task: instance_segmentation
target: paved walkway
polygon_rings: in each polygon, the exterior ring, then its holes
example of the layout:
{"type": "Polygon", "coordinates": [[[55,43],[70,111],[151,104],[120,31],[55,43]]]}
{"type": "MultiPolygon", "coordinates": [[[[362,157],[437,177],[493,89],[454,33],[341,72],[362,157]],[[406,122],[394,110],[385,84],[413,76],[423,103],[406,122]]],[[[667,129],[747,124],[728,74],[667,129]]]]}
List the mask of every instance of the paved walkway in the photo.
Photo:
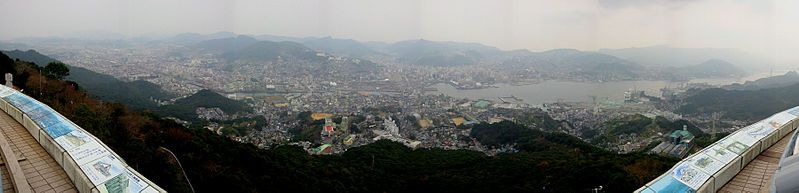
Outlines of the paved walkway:
{"type": "MultiPolygon", "coordinates": [[[[0,110],[0,130],[11,148],[16,154],[20,167],[30,189],[34,192],[77,192],[73,184],[64,171],[34,138],[30,134],[24,127],[6,113],[0,110]]],[[[0,167],[3,180],[3,192],[16,192],[10,179],[10,174],[4,160],[0,167]]]]}
{"type": "Polygon", "coordinates": [[[770,189],[771,179],[777,168],[782,154],[787,144],[790,140],[791,134],[788,134],[778,142],[767,149],[758,156],[747,165],[732,179],[719,190],[719,192],[729,193],[736,192],[767,193],[770,189]]]}

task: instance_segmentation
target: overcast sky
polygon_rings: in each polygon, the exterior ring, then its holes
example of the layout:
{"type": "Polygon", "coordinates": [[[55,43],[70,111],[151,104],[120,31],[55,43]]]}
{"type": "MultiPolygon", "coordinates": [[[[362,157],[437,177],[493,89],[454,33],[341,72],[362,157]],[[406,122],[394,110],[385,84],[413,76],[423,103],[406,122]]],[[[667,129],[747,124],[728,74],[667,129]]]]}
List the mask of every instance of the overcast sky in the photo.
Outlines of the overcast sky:
{"type": "Polygon", "coordinates": [[[794,52],[799,49],[799,1],[793,0],[264,0],[260,1],[252,0],[0,0],[0,39],[39,36],[54,36],[83,31],[110,31],[132,36],[189,32],[208,33],[228,31],[244,34],[266,34],[292,36],[329,36],[367,41],[396,41],[422,38],[432,40],[477,42],[505,49],[527,48],[534,51],[556,48],[573,48],[585,50],[649,46],[666,44],[681,47],[703,47],[736,48],[781,60],[794,60],[799,58],[794,52]]]}

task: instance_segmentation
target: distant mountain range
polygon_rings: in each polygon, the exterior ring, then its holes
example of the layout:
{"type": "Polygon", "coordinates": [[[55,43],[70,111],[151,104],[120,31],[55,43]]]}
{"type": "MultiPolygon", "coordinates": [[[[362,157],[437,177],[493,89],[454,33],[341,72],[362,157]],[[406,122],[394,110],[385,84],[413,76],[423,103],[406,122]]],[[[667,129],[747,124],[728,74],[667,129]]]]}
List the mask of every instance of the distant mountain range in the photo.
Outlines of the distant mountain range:
{"type": "Polygon", "coordinates": [[[282,42],[262,41],[258,41],[238,49],[231,50],[222,53],[222,57],[231,60],[267,61],[272,61],[272,60],[292,58],[311,61],[319,61],[324,59],[317,55],[317,52],[298,43],[294,42],[282,42]]]}
{"type": "Polygon", "coordinates": [[[245,36],[241,35],[241,36],[228,37],[224,38],[204,40],[190,46],[192,47],[212,52],[217,52],[221,53],[234,51],[239,50],[258,42],[258,40],[249,36],[245,36]]]}
{"type": "Polygon", "coordinates": [[[0,50],[25,50],[30,49],[30,46],[25,44],[19,43],[13,43],[0,41],[0,50]]]}
{"type": "MultiPolygon", "coordinates": [[[[379,55],[384,54],[365,45],[360,42],[350,39],[336,39],[329,37],[324,38],[299,40],[297,41],[310,48],[320,51],[333,54],[352,57],[361,57],[375,55],[379,55]]],[[[291,40],[282,40],[285,41],[293,41],[291,40]]]]}
{"type": "MultiPolygon", "coordinates": [[[[286,41],[296,42],[318,51],[344,56],[359,57],[372,54],[395,54],[401,56],[415,58],[432,54],[461,53],[471,50],[483,54],[487,51],[493,53],[504,52],[496,48],[476,43],[450,42],[440,42],[421,39],[417,40],[409,40],[392,43],[380,42],[365,42],[349,39],[342,39],[330,37],[296,37],[262,34],[264,35],[246,35],[261,41],[281,42],[286,41]]],[[[768,60],[751,54],[734,49],[718,48],[681,48],[664,45],[615,49],[601,49],[596,52],[614,56],[637,63],[644,66],[663,66],[682,67],[699,64],[712,59],[723,60],[736,65],[746,70],[752,70],[749,68],[762,68],[769,65],[768,60]]],[[[73,33],[58,37],[23,38],[15,39],[20,41],[35,40],[50,40],[54,41],[67,39],[78,40],[105,40],[109,41],[124,40],[154,40],[181,44],[186,45],[191,45],[208,40],[236,37],[240,35],[232,32],[224,31],[209,34],[189,33],[184,33],[165,38],[157,38],[162,36],[148,36],[130,37],[117,33],[106,31],[87,31],[78,33],[73,33]]],[[[27,48],[18,46],[9,47],[0,42],[0,49],[9,50],[27,48]]]]}
{"type": "Polygon", "coordinates": [[[670,67],[684,67],[699,64],[714,59],[723,60],[736,65],[747,70],[753,70],[763,68],[769,65],[767,60],[750,54],[733,49],[707,48],[679,48],[663,45],[655,46],[635,48],[611,49],[600,49],[599,52],[635,62],[645,66],[670,67]]]}
{"type": "Polygon", "coordinates": [[[0,51],[2,52],[8,56],[13,59],[17,59],[25,61],[32,62],[39,66],[44,66],[51,62],[58,61],[54,59],[39,53],[37,51],[33,50],[21,51],[23,50],[12,50],[10,51],[0,51]]]}
{"type": "Polygon", "coordinates": [[[621,67],[628,70],[639,70],[643,68],[639,65],[629,61],[612,56],[595,52],[580,51],[575,49],[556,49],[542,52],[533,53],[529,56],[535,57],[542,63],[546,63],[549,67],[560,68],[572,68],[595,69],[601,67],[621,67]]]}
{"type": "Polygon", "coordinates": [[[675,68],[673,72],[679,75],[685,76],[691,78],[724,78],[739,77],[743,76],[747,74],[745,71],[730,63],[726,61],[717,59],[711,59],[699,64],[680,67],[675,68]]]}
{"type": "Polygon", "coordinates": [[[626,80],[640,78],[646,69],[640,65],[629,61],[605,54],[594,52],[581,51],[573,49],[557,49],[541,52],[531,52],[527,50],[519,50],[506,52],[504,57],[502,57],[500,67],[508,71],[519,71],[525,69],[529,69],[537,71],[563,75],[566,74],[578,75],[584,77],[591,77],[602,80],[626,80]]]}
{"type": "Polygon", "coordinates": [[[317,56],[317,52],[299,43],[286,41],[281,42],[265,41],[260,41],[252,37],[240,35],[240,36],[209,40],[203,41],[193,45],[191,47],[201,50],[217,54],[230,61],[274,61],[280,59],[287,59],[291,58],[295,59],[311,61],[320,61],[324,58],[317,56]]]}
{"type": "Polygon", "coordinates": [[[231,32],[216,32],[218,33],[209,34],[187,33],[179,34],[173,37],[165,39],[164,41],[169,42],[180,44],[187,45],[195,44],[202,41],[217,39],[236,37],[237,35],[231,32]]]}
{"type": "Polygon", "coordinates": [[[382,51],[396,56],[400,62],[412,64],[431,66],[446,66],[469,65],[476,64],[486,57],[503,53],[502,51],[496,48],[475,43],[445,42],[438,42],[421,39],[422,40],[412,40],[397,42],[392,44],[388,44],[381,48],[382,51]]]}
{"type": "MultiPolygon", "coordinates": [[[[355,58],[327,53],[318,51],[308,47],[300,43],[288,41],[277,42],[271,41],[260,41],[255,38],[241,35],[242,36],[208,40],[200,42],[188,47],[205,52],[215,54],[233,63],[242,63],[246,65],[260,65],[266,62],[288,61],[277,65],[281,67],[271,70],[329,70],[334,69],[343,71],[358,72],[370,72],[379,69],[380,65],[365,59],[355,58]]],[[[322,39],[317,43],[323,46],[324,42],[343,42],[338,40],[322,39]]],[[[368,48],[361,47],[362,54],[378,52],[368,52],[368,48]]],[[[343,47],[332,46],[327,48],[342,50],[343,47]]],[[[346,44],[351,44],[355,41],[342,41],[346,44]]]]}
{"type": "Polygon", "coordinates": [[[280,56],[292,56],[307,59],[313,59],[310,51],[319,52],[342,56],[365,58],[376,57],[392,58],[400,63],[428,66],[448,66],[473,65],[488,61],[497,61],[519,59],[524,58],[527,62],[523,65],[532,65],[543,69],[578,68],[586,72],[597,70],[606,71],[594,73],[603,73],[621,70],[621,68],[631,68],[622,70],[629,74],[641,69],[641,66],[629,61],[605,54],[594,52],[589,52],[572,49],[559,49],[536,53],[524,50],[520,51],[504,51],[497,48],[477,43],[449,42],[440,42],[421,39],[402,41],[393,43],[373,42],[361,42],[349,39],[338,39],[330,37],[318,38],[296,38],[266,35],[253,37],[247,36],[231,36],[223,38],[200,41],[191,47],[220,53],[228,59],[234,60],[245,59],[270,60],[280,56]],[[256,47],[256,42],[261,42],[256,47]]]}
{"type": "Polygon", "coordinates": [[[783,75],[776,76],[764,78],[753,81],[747,81],[743,84],[737,83],[730,85],[721,87],[728,90],[755,90],[762,89],[783,87],[793,85],[799,83],[799,74],[795,71],[790,71],[783,75]]]}
{"type": "MultiPolygon", "coordinates": [[[[507,69],[518,69],[533,70],[544,73],[556,73],[567,72],[571,74],[610,80],[638,79],[655,75],[662,79],[676,79],[734,77],[741,76],[746,72],[763,69],[770,63],[753,55],[732,49],[702,48],[679,48],[667,46],[658,46],[617,49],[603,49],[596,51],[583,51],[572,49],[556,49],[539,52],[531,52],[527,50],[513,50],[507,51],[477,43],[434,41],[422,39],[401,41],[392,43],[380,42],[367,42],[329,37],[295,37],[268,35],[245,36],[229,32],[219,32],[210,34],[186,33],[153,41],[175,43],[199,50],[211,52],[231,61],[270,61],[287,57],[313,63],[324,62],[325,56],[355,58],[367,60],[392,61],[399,64],[404,64],[437,67],[472,65],[495,65],[507,69]],[[324,57],[316,57],[320,53],[324,53],[324,57]]],[[[105,44],[125,46],[129,41],[105,42],[105,44]]],[[[20,47],[24,45],[16,44],[0,43],[0,47],[20,47]]],[[[127,40],[133,42],[133,38],[127,40]]]]}
{"type": "Polygon", "coordinates": [[[417,58],[434,55],[443,55],[464,54],[469,51],[473,51],[482,54],[499,54],[503,52],[497,48],[476,43],[448,42],[439,42],[420,39],[421,40],[410,40],[393,43],[375,42],[362,42],[350,39],[343,39],[328,37],[309,37],[303,38],[269,35],[239,35],[229,32],[219,32],[217,33],[205,35],[193,33],[188,33],[180,34],[174,37],[166,39],[167,42],[180,42],[203,47],[208,46],[213,46],[222,42],[233,43],[240,46],[253,43],[257,41],[284,42],[294,42],[299,43],[306,47],[317,51],[341,56],[360,57],[374,55],[381,55],[392,54],[407,58],[417,58]],[[230,42],[232,40],[238,42],[230,42]]]}
{"type": "Polygon", "coordinates": [[[319,53],[338,53],[342,56],[380,57],[391,59],[404,64],[428,66],[448,66],[475,65],[500,61],[500,67],[514,70],[532,68],[544,72],[560,72],[611,80],[624,80],[638,78],[646,68],[630,61],[602,53],[581,51],[573,49],[559,49],[540,52],[532,52],[524,50],[514,51],[503,51],[497,48],[475,43],[445,42],[440,42],[425,40],[411,40],[388,44],[369,43],[369,45],[352,40],[334,39],[330,37],[317,39],[304,39],[302,43],[286,41],[281,42],[263,41],[247,36],[232,37],[202,41],[189,47],[218,54],[223,58],[232,61],[274,61],[279,58],[286,59],[295,59],[317,63],[324,63],[327,57],[320,57],[319,53]]]}

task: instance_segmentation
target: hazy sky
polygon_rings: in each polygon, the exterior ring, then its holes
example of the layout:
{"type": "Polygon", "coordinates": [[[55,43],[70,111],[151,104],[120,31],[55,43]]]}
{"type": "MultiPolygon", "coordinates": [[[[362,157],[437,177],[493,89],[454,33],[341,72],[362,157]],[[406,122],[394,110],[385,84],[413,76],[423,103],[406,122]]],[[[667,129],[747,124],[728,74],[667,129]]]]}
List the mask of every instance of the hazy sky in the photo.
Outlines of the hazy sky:
{"type": "Polygon", "coordinates": [[[433,40],[478,42],[504,49],[526,48],[532,50],[542,50],[554,48],[574,48],[586,50],[609,48],[637,47],[666,44],[681,47],[704,47],[737,48],[781,60],[799,59],[793,52],[799,49],[799,1],[793,0],[278,0],[78,0],[0,0],[0,39],[11,39],[20,37],[61,35],[81,31],[111,31],[128,35],[175,34],[185,32],[211,33],[219,31],[229,31],[245,34],[266,34],[292,36],[329,36],[367,41],[394,41],[423,38],[433,40]]]}

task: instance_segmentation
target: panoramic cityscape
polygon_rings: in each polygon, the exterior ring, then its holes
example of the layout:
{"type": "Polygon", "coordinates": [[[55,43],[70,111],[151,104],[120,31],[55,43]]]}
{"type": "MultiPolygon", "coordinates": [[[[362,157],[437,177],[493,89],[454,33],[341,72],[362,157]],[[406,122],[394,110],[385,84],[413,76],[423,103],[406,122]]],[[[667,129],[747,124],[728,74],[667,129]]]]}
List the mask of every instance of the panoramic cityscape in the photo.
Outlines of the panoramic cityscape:
{"type": "Polygon", "coordinates": [[[799,120],[799,61],[793,50],[799,50],[799,3],[783,0],[757,1],[742,0],[648,1],[605,0],[591,1],[391,1],[143,1],[139,2],[91,0],[79,3],[45,0],[0,2],[0,18],[5,27],[0,32],[0,72],[4,77],[0,91],[0,148],[3,191],[19,192],[798,192],[794,152],[798,148],[796,130],[799,120]]]}

